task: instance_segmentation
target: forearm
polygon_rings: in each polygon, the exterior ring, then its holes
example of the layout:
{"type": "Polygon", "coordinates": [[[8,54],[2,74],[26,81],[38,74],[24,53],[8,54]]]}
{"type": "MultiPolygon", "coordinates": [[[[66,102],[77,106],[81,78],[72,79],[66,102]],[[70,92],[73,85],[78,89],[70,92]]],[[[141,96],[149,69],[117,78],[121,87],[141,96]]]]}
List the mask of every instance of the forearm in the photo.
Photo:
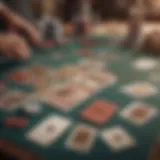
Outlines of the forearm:
{"type": "Polygon", "coordinates": [[[24,20],[19,16],[15,13],[2,3],[0,3],[0,18],[1,16],[4,20],[5,19],[6,22],[12,26],[13,25],[14,26],[18,26],[20,29],[23,25],[24,27],[24,20]]]}

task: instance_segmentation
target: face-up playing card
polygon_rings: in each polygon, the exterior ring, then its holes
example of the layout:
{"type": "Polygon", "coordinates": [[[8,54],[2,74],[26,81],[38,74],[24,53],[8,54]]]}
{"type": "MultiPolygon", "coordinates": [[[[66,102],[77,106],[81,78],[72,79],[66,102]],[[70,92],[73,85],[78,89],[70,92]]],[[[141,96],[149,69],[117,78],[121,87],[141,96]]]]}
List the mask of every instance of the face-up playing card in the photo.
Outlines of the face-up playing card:
{"type": "Polygon", "coordinates": [[[2,98],[1,102],[0,103],[1,106],[5,109],[14,109],[14,108],[19,106],[21,104],[29,99],[29,97],[28,93],[23,92],[19,91],[14,91],[10,92],[2,98]]]}
{"type": "Polygon", "coordinates": [[[66,144],[67,148],[83,153],[87,153],[91,148],[94,144],[94,142],[96,135],[96,130],[93,128],[86,125],[80,124],[74,127],[73,131],[67,140],[66,144]]]}
{"type": "Polygon", "coordinates": [[[135,83],[128,85],[122,88],[122,92],[123,92],[133,97],[138,98],[144,98],[146,97],[155,95],[157,93],[157,89],[151,84],[147,82],[135,82],[135,83]]]}
{"type": "Polygon", "coordinates": [[[18,69],[20,70],[13,71],[8,74],[8,78],[14,82],[18,84],[30,84],[32,81],[33,77],[31,72],[30,72],[26,69],[18,69]]]}
{"type": "Polygon", "coordinates": [[[89,72],[85,74],[86,78],[91,81],[96,83],[100,88],[106,86],[113,85],[111,84],[115,83],[116,79],[116,76],[113,74],[109,72],[97,71],[99,72],[89,72]]]}
{"type": "Polygon", "coordinates": [[[80,71],[78,68],[73,65],[69,65],[67,66],[63,66],[63,67],[58,69],[55,74],[56,78],[59,79],[65,80],[70,79],[78,74],[80,71]]]}
{"type": "Polygon", "coordinates": [[[112,150],[117,152],[120,151],[128,149],[135,146],[136,142],[135,141],[124,129],[119,126],[115,127],[109,129],[105,129],[102,133],[102,139],[112,150]]]}
{"type": "Polygon", "coordinates": [[[126,119],[130,120],[133,123],[137,125],[143,125],[149,121],[149,120],[157,115],[157,110],[153,107],[143,103],[139,102],[134,102],[136,103],[133,103],[128,106],[122,110],[121,115],[123,117],[126,119]]]}
{"type": "Polygon", "coordinates": [[[74,83],[78,87],[82,89],[82,88],[90,93],[92,93],[96,91],[96,89],[100,88],[99,87],[98,84],[94,81],[86,78],[85,75],[81,74],[80,74],[76,76],[72,79],[72,83],[74,83]]]}
{"type": "Polygon", "coordinates": [[[98,125],[102,125],[112,116],[116,109],[116,105],[103,100],[98,100],[96,101],[83,110],[80,115],[82,119],[86,120],[98,125]]]}
{"type": "Polygon", "coordinates": [[[138,60],[133,63],[135,64],[133,64],[136,69],[141,70],[150,70],[156,67],[157,63],[158,64],[156,60],[149,58],[140,58],[142,59],[138,59],[138,60]]]}
{"type": "Polygon", "coordinates": [[[79,88],[75,85],[71,83],[72,84],[66,84],[58,85],[52,89],[47,92],[44,96],[44,101],[45,101],[50,104],[54,107],[56,107],[64,111],[68,111],[72,109],[76,104],[78,104],[88,96],[88,92],[82,88],[79,88]]]}
{"type": "Polygon", "coordinates": [[[26,136],[27,136],[27,139],[42,146],[46,147],[50,145],[56,141],[69,127],[71,125],[71,121],[68,119],[67,118],[56,115],[51,115],[45,119],[40,123],[32,129],[29,132],[26,136]]]}

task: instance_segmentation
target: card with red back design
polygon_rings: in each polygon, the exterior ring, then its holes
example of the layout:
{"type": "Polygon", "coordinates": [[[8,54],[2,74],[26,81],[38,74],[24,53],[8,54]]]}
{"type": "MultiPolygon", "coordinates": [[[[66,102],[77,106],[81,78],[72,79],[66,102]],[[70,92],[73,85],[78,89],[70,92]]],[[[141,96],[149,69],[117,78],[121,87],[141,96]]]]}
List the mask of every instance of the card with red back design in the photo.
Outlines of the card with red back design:
{"type": "Polygon", "coordinates": [[[102,125],[109,120],[109,119],[114,113],[116,109],[116,105],[112,103],[102,100],[97,100],[83,110],[82,111],[80,114],[80,116],[81,118],[97,125],[102,125]]]}

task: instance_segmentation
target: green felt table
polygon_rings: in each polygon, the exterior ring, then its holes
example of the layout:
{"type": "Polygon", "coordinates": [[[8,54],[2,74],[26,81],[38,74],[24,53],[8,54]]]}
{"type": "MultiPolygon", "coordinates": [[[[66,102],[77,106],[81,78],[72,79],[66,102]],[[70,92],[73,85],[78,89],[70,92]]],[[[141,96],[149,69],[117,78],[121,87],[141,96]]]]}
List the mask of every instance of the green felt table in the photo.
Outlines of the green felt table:
{"type": "MultiPolygon", "coordinates": [[[[89,48],[92,53],[91,56],[106,53],[106,55],[114,55],[119,57],[119,59],[114,60],[106,60],[106,69],[114,73],[117,77],[117,82],[112,86],[103,89],[89,97],[69,112],[64,112],[58,109],[51,107],[47,103],[42,103],[43,107],[42,113],[30,117],[30,123],[26,129],[6,128],[2,123],[0,129],[0,135],[1,139],[7,139],[9,142],[14,144],[22,149],[35,154],[43,159],[50,160],[56,159],[85,160],[98,160],[102,159],[113,160],[145,160],[148,158],[148,154],[152,146],[155,142],[159,133],[160,116],[158,115],[146,124],[141,126],[137,126],[120,116],[119,113],[127,105],[136,100],[131,97],[118,91],[120,87],[129,83],[136,81],[148,81],[155,85],[159,92],[154,96],[149,97],[142,99],[143,102],[155,106],[159,113],[160,81],[152,82],[149,75],[154,73],[158,75],[160,72],[160,65],[157,65],[154,70],[146,71],[140,71],[133,68],[133,63],[136,59],[147,56],[131,50],[125,50],[118,46],[106,43],[90,45],[89,48]],[[25,137],[29,130],[51,113],[61,115],[69,118],[73,121],[71,127],[54,143],[47,147],[43,147],[27,140],[25,137]],[[98,134],[96,138],[95,143],[91,150],[86,155],[69,149],[64,145],[74,126],[78,122],[84,123],[94,127],[98,130],[98,134]],[[117,105],[117,112],[102,126],[98,126],[81,119],[79,115],[80,111],[86,106],[97,99],[105,99],[114,103],[117,105]],[[101,130],[120,125],[137,141],[135,147],[127,149],[123,151],[117,152],[112,151],[108,145],[101,139],[100,134],[103,131],[101,130]]],[[[25,86],[16,84],[12,82],[4,76],[9,70],[15,69],[15,67],[22,67],[34,64],[39,64],[44,65],[50,68],[56,68],[63,65],[77,62],[84,55],[77,54],[77,50],[81,49],[82,47],[78,41],[72,41],[63,45],[44,49],[33,49],[33,55],[29,61],[22,63],[15,64],[11,62],[1,68],[1,77],[10,89],[21,89],[32,93],[33,89],[32,87],[25,86]],[[63,57],[58,60],[53,58],[53,55],[62,53],[63,57]]],[[[2,109],[0,109],[0,120],[2,120],[9,115],[18,115],[18,109],[9,112],[2,109]]],[[[159,60],[159,58],[151,57],[154,59],[159,60]]]]}

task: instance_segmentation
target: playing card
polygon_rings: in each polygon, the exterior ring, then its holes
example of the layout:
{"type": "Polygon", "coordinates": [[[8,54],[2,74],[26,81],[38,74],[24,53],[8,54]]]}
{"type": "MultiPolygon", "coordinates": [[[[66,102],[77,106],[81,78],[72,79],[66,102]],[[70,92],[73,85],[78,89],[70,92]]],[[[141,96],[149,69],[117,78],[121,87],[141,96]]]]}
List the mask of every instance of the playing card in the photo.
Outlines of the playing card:
{"type": "Polygon", "coordinates": [[[80,74],[76,76],[72,79],[72,83],[74,83],[78,87],[82,89],[82,88],[90,93],[92,93],[96,91],[97,88],[98,90],[99,86],[95,81],[94,81],[86,78],[84,73],[84,75],[82,74],[80,74]]]}
{"type": "Polygon", "coordinates": [[[124,93],[129,95],[135,98],[144,98],[146,97],[155,95],[157,93],[157,89],[151,84],[147,82],[146,82],[138,81],[140,82],[135,82],[132,84],[127,85],[121,89],[122,93],[123,91],[124,93]]]}
{"type": "Polygon", "coordinates": [[[109,129],[106,129],[102,132],[101,137],[102,135],[102,140],[114,151],[118,152],[119,151],[125,150],[135,146],[136,144],[135,140],[122,128],[119,126],[115,127],[109,129]]]}
{"type": "Polygon", "coordinates": [[[67,148],[83,153],[87,153],[91,149],[94,144],[94,143],[96,136],[96,129],[93,128],[86,125],[80,124],[76,126],[75,126],[72,133],[71,134],[67,140],[66,144],[67,148]]]}
{"type": "Polygon", "coordinates": [[[73,65],[66,65],[56,70],[55,75],[57,79],[65,80],[72,79],[72,77],[76,76],[78,73],[79,75],[80,69],[73,65]]]}
{"type": "Polygon", "coordinates": [[[82,111],[80,115],[82,119],[86,120],[98,125],[102,125],[112,116],[116,109],[116,105],[106,101],[102,100],[97,100],[83,110],[82,111]]]}
{"type": "Polygon", "coordinates": [[[106,87],[111,85],[115,83],[116,81],[116,76],[113,74],[109,72],[97,71],[99,72],[94,71],[96,72],[86,72],[85,75],[86,79],[87,79],[97,84],[97,87],[98,85],[100,89],[101,88],[105,86],[106,86],[106,87]]]}
{"type": "Polygon", "coordinates": [[[29,99],[29,94],[25,92],[17,91],[12,91],[10,92],[4,96],[1,100],[0,105],[5,109],[13,109],[17,107],[21,104],[29,99]]]}
{"type": "Polygon", "coordinates": [[[66,84],[58,85],[47,92],[44,96],[44,101],[45,101],[50,104],[54,107],[56,107],[64,111],[68,111],[72,109],[76,104],[78,104],[88,96],[88,92],[82,88],[79,88],[75,85],[71,83],[72,84],[66,84]]]}
{"type": "Polygon", "coordinates": [[[41,122],[28,132],[26,136],[28,140],[29,140],[42,146],[46,147],[52,144],[57,141],[64,132],[68,129],[71,124],[71,121],[68,119],[67,118],[56,115],[51,115],[49,116],[41,122]]]}
{"type": "Polygon", "coordinates": [[[148,105],[144,103],[139,102],[135,102],[129,105],[121,111],[120,115],[126,119],[137,125],[143,125],[145,124],[150,120],[157,115],[157,109],[152,106],[148,105]]]}
{"type": "Polygon", "coordinates": [[[134,65],[135,68],[139,70],[150,70],[154,68],[155,68],[158,63],[156,60],[149,58],[141,58],[137,60],[136,60],[133,65],[134,65]]]}

